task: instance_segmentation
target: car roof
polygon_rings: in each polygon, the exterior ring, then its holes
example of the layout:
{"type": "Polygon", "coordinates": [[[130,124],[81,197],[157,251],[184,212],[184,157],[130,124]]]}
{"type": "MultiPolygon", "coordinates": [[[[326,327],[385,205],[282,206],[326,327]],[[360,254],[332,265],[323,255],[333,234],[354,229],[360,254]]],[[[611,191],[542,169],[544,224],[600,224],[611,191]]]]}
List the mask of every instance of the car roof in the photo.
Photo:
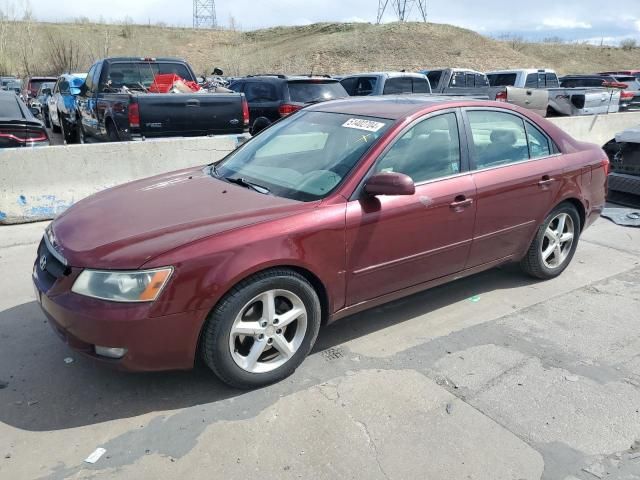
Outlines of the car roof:
{"type": "Polygon", "coordinates": [[[510,69],[506,70],[499,70],[486,72],[486,75],[495,74],[504,74],[523,73],[527,74],[534,73],[556,73],[555,70],[549,69],[510,69]]]}
{"type": "Polygon", "coordinates": [[[389,78],[405,77],[422,78],[425,76],[423,73],[411,72],[387,71],[382,71],[380,72],[364,72],[346,75],[341,79],[364,76],[376,76],[380,77],[385,76],[389,78]]]}
{"type": "Polygon", "coordinates": [[[376,117],[394,120],[402,118],[430,107],[449,104],[460,105],[461,101],[470,105],[483,101],[458,97],[437,96],[418,94],[410,94],[408,95],[392,95],[357,97],[349,97],[342,99],[319,103],[306,108],[309,111],[318,111],[376,117]]]}

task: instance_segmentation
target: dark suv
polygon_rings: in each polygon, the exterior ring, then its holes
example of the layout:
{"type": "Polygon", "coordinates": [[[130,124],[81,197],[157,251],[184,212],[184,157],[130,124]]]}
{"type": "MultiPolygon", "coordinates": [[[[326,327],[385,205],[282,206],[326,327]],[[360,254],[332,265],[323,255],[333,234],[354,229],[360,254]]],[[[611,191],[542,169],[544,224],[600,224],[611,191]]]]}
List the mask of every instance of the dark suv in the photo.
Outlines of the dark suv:
{"type": "Polygon", "coordinates": [[[250,124],[252,128],[256,119],[260,117],[264,117],[273,122],[298,110],[308,105],[339,98],[348,97],[347,93],[338,80],[327,77],[294,76],[278,75],[253,75],[234,80],[228,87],[234,91],[244,93],[249,105],[250,117],[250,124]]]}

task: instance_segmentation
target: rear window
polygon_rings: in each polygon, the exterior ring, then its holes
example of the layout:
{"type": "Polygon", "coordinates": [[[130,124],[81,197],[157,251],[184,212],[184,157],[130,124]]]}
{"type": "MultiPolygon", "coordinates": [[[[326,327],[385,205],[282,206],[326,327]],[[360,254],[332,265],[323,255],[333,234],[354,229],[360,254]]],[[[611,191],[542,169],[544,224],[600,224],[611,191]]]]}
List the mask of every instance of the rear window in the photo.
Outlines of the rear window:
{"type": "Polygon", "coordinates": [[[505,73],[503,74],[488,74],[487,76],[490,86],[514,86],[516,82],[517,74],[515,73],[505,73]]]}
{"type": "Polygon", "coordinates": [[[244,91],[246,98],[248,102],[271,102],[279,100],[277,89],[274,84],[265,82],[249,82],[245,84],[244,91]]]}
{"type": "Polygon", "coordinates": [[[19,119],[24,118],[21,110],[18,104],[18,98],[15,94],[11,93],[2,93],[0,96],[0,118],[19,119]]]}
{"type": "Polygon", "coordinates": [[[186,80],[194,80],[189,70],[184,64],[176,63],[122,63],[114,63],[110,65],[107,78],[100,79],[104,85],[111,80],[113,88],[118,88],[124,86],[131,88],[138,88],[142,85],[147,88],[152,84],[154,79],[157,74],[175,74],[186,80]]]}
{"type": "Polygon", "coordinates": [[[344,88],[339,82],[305,81],[296,81],[288,83],[291,102],[304,103],[311,103],[346,97],[347,93],[344,88]]]}
{"type": "Polygon", "coordinates": [[[393,94],[413,93],[412,79],[409,77],[397,77],[395,78],[391,78],[386,81],[383,92],[384,95],[393,94]]]}
{"type": "Polygon", "coordinates": [[[426,78],[419,78],[415,77],[411,80],[413,80],[413,93],[431,93],[429,82],[426,78]]]}

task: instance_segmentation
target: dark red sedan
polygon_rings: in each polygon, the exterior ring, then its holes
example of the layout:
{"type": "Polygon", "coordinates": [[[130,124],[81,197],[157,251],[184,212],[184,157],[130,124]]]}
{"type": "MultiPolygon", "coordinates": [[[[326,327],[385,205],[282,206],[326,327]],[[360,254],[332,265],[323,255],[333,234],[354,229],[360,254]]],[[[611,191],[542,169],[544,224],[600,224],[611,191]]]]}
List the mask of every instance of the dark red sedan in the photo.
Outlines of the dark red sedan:
{"type": "Polygon", "coordinates": [[[57,333],[75,349],[130,370],[189,369],[199,355],[223,381],[238,387],[255,387],[279,380],[292,373],[311,350],[321,325],[385,302],[509,262],[519,262],[526,273],[545,280],[559,275],[571,261],[581,232],[596,219],[604,205],[608,159],[600,147],[576,141],[549,122],[525,110],[500,103],[412,96],[346,99],[311,106],[269,127],[215,165],[188,169],[137,181],[101,192],[79,202],[51,223],[39,248],[32,275],[42,308],[57,333]]]}

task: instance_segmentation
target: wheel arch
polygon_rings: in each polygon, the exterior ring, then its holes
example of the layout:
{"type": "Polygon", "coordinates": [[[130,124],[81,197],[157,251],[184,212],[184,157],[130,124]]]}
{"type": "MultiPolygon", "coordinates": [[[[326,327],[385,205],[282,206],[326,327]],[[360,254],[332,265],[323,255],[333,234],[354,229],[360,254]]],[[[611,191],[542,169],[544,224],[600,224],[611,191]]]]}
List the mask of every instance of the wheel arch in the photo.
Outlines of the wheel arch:
{"type": "Polygon", "coordinates": [[[327,325],[330,314],[329,311],[329,294],[325,285],[316,274],[306,267],[285,262],[282,262],[277,264],[264,267],[246,272],[235,279],[232,285],[222,293],[208,311],[207,315],[201,325],[199,330],[195,347],[194,364],[200,357],[201,351],[202,335],[209,315],[231,290],[244,281],[254,276],[273,270],[290,270],[302,276],[309,282],[316,292],[320,301],[321,309],[321,326],[327,325]]]}

